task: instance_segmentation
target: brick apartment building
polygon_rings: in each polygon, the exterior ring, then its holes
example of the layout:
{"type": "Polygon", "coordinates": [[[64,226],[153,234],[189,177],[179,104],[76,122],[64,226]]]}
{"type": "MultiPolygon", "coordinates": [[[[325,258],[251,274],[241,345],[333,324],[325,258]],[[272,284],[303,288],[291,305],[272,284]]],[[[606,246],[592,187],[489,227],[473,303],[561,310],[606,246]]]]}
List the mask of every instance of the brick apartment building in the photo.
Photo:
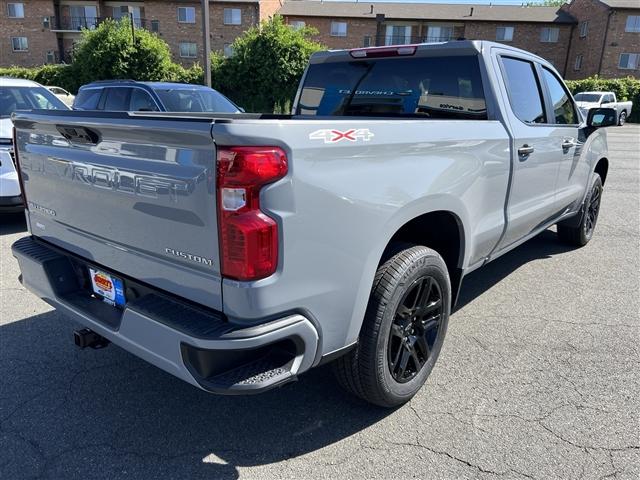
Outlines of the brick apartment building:
{"type": "MultiPolygon", "coordinates": [[[[314,26],[319,32],[317,39],[330,48],[351,48],[377,45],[443,41],[460,38],[495,40],[531,51],[549,60],[567,78],[581,78],[598,73],[606,77],[640,76],[640,0],[575,0],[562,7],[528,7],[522,6],[413,3],[355,2],[308,0],[210,0],[211,50],[231,54],[231,44],[237,35],[278,12],[294,28],[304,25],[314,26]]],[[[31,66],[69,60],[82,28],[93,28],[105,18],[117,18],[132,15],[136,26],[156,32],[168,43],[176,60],[186,65],[203,61],[201,0],[0,0],[0,66],[16,65],[31,66]]]]}
{"type": "Polygon", "coordinates": [[[564,77],[571,79],[588,77],[597,74],[603,77],[611,78],[629,75],[639,77],[640,67],[640,0],[574,0],[562,9],[572,15],[578,22],[573,31],[568,49],[569,64],[564,77]]]}
{"type": "Polygon", "coordinates": [[[293,28],[305,25],[315,27],[319,32],[317,39],[330,48],[350,48],[378,45],[443,41],[461,38],[491,40],[501,42],[533,52],[547,59],[567,78],[583,78],[597,73],[607,77],[640,76],[640,0],[575,0],[562,7],[450,4],[362,2],[326,2],[315,0],[290,0],[278,11],[293,28]]]}
{"type": "MultiPolygon", "coordinates": [[[[120,18],[132,15],[135,26],[155,32],[169,44],[174,59],[187,66],[197,61],[203,63],[201,0],[123,0],[119,1],[101,0],[0,0],[0,66],[18,65],[31,66],[70,60],[74,45],[80,37],[82,28],[94,28],[105,18],[120,18]]],[[[273,15],[280,6],[279,0],[210,0],[210,29],[212,50],[230,53],[230,45],[242,32],[273,15]]]]}

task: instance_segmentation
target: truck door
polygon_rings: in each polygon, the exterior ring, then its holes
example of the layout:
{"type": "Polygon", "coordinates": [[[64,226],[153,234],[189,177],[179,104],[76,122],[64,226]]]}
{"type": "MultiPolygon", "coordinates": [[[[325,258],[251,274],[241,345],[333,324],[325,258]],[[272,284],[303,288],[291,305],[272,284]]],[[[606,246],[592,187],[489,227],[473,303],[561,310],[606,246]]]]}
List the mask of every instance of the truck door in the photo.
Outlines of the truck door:
{"type": "Polygon", "coordinates": [[[563,82],[548,68],[541,66],[540,70],[546,94],[547,107],[549,112],[549,123],[555,124],[551,134],[559,161],[558,175],[556,187],[556,210],[560,213],[576,210],[580,205],[587,183],[590,171],[589,165],[585,158],[581,158],[582,144],[584,140],[580,135],[580,119],[575,105],[563,82]]]}
{"type": "Polygon", "coordinates": [[[510,125],[512,136],[512,164],[513,168],[510,191],[507,207],[507,230],[497,249],[507,247],[533,232],[556,215],[556,200],[555,195],[558,170],[561,158],[559,141],[554,135],[557,126],[550,124],[550,114],[544,100],[543,87],[536,64],[526,58],[519,58],[510,51],[494,59],[498,62],[502,77],[503,97],[507,106],[504,110],[505,119],[510,125]]]}

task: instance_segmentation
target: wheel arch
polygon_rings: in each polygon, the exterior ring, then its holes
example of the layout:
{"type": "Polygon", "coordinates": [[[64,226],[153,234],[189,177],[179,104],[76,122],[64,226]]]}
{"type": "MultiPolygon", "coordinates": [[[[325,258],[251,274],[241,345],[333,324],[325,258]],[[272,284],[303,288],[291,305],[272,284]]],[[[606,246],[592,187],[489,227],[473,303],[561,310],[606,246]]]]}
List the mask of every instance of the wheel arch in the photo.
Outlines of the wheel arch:
{"type": "Polygon", "coordinates": [[[425,246],[436,251],[441,255],[447,266],[451,284],[452,300],[451,304],[453,309],[457,299],[462,278],[466,243],[464,225],[460,217],[451,210],[436,210],[421,214],[407,221],[395,231],[387,243],[379,261],[379,265],[385,261],[390,255],[394,254],[394,245],[401,243],[408,243],[425,246]]]}
{"type": "Polygon", "coordinates": [[[609,165],[609,161],[606,157],[602,157],[597,161],[595,166],[594,168],[594,172],[599,174],[601,178],[603,185],[605,184],[608,172],[609,165]]]}

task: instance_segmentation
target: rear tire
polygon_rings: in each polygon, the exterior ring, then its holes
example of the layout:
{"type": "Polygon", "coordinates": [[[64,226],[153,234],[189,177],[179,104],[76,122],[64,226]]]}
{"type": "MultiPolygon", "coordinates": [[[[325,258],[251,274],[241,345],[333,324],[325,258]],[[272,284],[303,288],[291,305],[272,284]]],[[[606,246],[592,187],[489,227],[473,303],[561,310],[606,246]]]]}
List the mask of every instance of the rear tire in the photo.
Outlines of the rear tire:
{"type": "Polygon", "coordinates": [[[560,240],[566,243],[576,246],[581,247],[587,244],[593,236],[599,213],[603,189],[602,181],[599,174],[594,173],[590,189],[582,208],[582,217],[578,226],[570,226],[560,223],[557,226],[557,233],[560,240]]]}
{"type": "Polygon", "coordinates": [[[422,246],[405,246],[389,258],[378,268],[357,346],[348,353],[333,363],[334,372],[340,384],[348,391],[370,403],[384,407],[393,407],[409,401],[424,384],[437,360],[445,337],[450,312],[451,290],[447,267],[439,254],[433,250],[422,246]]]}
{"type": "Polygon", "coordinates": [[[619,126],[623,126],[626,123],[627,113],[624,111],[620,113],[618,123],[619,126]]]}

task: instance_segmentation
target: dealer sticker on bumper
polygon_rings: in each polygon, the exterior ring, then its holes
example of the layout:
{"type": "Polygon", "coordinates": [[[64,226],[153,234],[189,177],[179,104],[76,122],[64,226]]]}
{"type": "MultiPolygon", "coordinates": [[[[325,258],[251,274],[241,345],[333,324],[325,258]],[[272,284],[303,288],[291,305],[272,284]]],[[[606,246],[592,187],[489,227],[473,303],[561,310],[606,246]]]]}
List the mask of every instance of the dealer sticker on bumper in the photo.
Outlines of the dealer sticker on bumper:
{"type": "Polygon", "coordinates": [[[122,280],[109,274],[90,268],[89,269],[93,291],[102,297],[105,302],[115,306],[124,306],[126,302],[124,293],[124,289],[122,280]]]}

